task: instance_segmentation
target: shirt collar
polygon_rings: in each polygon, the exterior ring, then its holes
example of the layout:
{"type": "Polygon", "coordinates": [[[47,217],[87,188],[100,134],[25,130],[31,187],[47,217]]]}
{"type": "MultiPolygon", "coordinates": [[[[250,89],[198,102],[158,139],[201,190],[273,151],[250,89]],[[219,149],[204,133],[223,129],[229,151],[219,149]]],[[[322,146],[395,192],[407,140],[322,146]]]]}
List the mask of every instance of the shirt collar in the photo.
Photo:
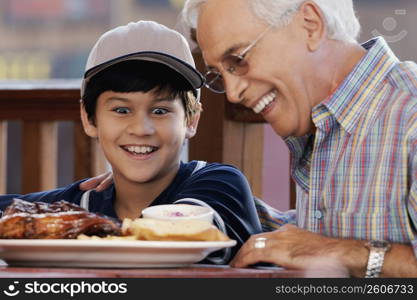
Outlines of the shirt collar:
{"type": "Polygon", "coordinates": [[[360,61],[332,95],[314,108],[312,116],[314,122],[317,127],[320,121],[331,114],[337,121],[347,132],[352,133],[360,116],[369,109],[373,101],[379,101],[372,92],[377,90],[376,88],[385,78],[399,60],[394,54],[382,37],[377,37],[361,45],[368,51],[360,61]],[[324,113],[323,108],[329,112],[324,113]]]}

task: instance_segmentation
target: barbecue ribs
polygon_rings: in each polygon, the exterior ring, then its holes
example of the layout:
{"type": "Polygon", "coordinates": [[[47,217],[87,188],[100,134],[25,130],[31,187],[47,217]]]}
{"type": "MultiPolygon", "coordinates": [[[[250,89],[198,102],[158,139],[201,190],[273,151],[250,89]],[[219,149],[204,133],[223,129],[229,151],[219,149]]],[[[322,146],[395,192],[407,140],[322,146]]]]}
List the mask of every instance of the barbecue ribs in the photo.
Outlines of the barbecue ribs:
{"type": "Polygon", "coordinates": [[[11,205],[5,209],[3,216],[0,220],[0,238],[7,239],[74,239],[80,234],[101,236],[114,235],[121,235],[120,223],[106,216],[86,211],[77,205],[62,200],[51,204],[40,202],[29,202],[19,199],[15,199],[11,205]]]}

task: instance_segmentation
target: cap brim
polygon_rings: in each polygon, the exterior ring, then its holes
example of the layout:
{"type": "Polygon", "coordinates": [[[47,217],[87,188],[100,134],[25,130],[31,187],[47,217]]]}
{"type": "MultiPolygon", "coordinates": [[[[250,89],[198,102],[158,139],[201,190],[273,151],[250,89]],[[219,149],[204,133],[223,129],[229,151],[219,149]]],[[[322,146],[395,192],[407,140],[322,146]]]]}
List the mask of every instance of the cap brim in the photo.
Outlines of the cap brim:
{"type": "Polygon", "coordinates": [[[145,51],[143,52],[132,53],[124,56],[119,57],[96,66],[90,69],[85,72],[84,79],[82,83],[81,91],[81,95],[84,95],[85,86],[89,79],[98,73],[109,67],[113,65],[124,61],[133,60],[140,60],[157,62],[166,65],[176,71],[186,79],[191,85],[195,90],[201,88],[204,82],[204,79],[200,72],[199,72],[193,67],[187,63],[173,56],[169,55],[165,53],[149,51],[145,51]]]}

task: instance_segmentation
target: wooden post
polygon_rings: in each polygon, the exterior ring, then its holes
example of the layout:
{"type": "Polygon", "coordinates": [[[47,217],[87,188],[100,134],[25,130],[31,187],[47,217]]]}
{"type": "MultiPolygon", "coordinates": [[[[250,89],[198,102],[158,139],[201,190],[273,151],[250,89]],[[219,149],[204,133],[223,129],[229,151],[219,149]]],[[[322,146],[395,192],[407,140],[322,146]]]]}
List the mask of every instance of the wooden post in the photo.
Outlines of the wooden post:
{"type": "Polygon", "coordinates": [[[41,151],[40,142],[40,131],[40,123],[35,121],[27,121],[23,123],[22,144],[22,185],[22,193],[25,194],[33,192],[39,191],[41,186],[40,165],[40,161],[39,159],[41,151]]]}
{"type": "Polygon", "coordinates": [[[74,122],[74,144],[75,142],[74,149],[74,179],[75,181],[90,177],[92,176],[92,161],[93,157],[92,153],[91,144],[92,142],[90,137],[86,135],[83,129],[81,122],[74,122]]]}
{"type": "Polygon", "coordinates": [[[41,163],[40,167],[41,185],[41,190],[48,190],[53,189],[57,187],[58,160],[58,123],[53,121],[48,122],[42,122],[41,125],[40,145],[41,149],[40,157],[41,163]]]}
{"type": "Polygon", "coordinates": [[[53,122],[26,121],[23,123],[22,146],[23,146],[22,153],[22,193],[28,193],[51,189],[56,187],[57,177],[57,124],[53,122]]]}
{"type": "Polygon", "coordinates": [[[40,169],[41,171],[41,163],[40,159],[41,153],[41,135],[40,122],[34,121],[26,121],[23,123],[22,144],[22,193],[26,194],[27,193],[35,192],[40,190],[41,182],[40,169]]]}
{"type": "Polygon", "coordinates": [[[249,123],[245,124],[245,128],[244,132],[245,134],[243,142],[243,171],[251,185],[253,193],[256,197],[262,198],[263,180],[263,167],[265,162],[263,158],[264,142],[264,124],[257,124],[249,123]]]}
{"type": "Polygon", "coordinates": [[[92,176],[96,176],[104,173],[108,171],[109,171],[109,166],[102,150],[98,142],[93,140],[91,144],[92,148],[92,153],[93,157],[92,164],[92,176]]]}
{"type": "Polygon", "coordinates": [[[85,178],[99,175],[104,173],[109,170],[106,158],[105,157],[97,140],[95,140],[86,135],[83,129],[81,122],[74,122],[75,150],[74,161],[75,159],[75,165],[74,180],[79,180],[85,178]]]}
{"type": "Polygon", "coordinates": [[[6,192],[7,176],[6,172],[7,168],[7,122],[5,121],[0,121],[0,194],[5,194],[6,192]]]}

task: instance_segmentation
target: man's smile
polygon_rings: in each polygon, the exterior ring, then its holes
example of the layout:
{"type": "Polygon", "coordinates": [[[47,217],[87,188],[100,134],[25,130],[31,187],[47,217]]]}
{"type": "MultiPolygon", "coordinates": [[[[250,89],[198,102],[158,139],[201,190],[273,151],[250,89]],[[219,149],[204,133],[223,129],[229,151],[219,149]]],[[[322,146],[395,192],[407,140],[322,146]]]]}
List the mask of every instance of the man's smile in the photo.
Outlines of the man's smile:
{"type": "Polygon", "coordinates": [[[269,105],[276,100],[277,92],[275,89],[273,90],[262,97],[257,101],[255,105],[252,106],[253,111],[256,113],[260,113],[269,105]]]}

